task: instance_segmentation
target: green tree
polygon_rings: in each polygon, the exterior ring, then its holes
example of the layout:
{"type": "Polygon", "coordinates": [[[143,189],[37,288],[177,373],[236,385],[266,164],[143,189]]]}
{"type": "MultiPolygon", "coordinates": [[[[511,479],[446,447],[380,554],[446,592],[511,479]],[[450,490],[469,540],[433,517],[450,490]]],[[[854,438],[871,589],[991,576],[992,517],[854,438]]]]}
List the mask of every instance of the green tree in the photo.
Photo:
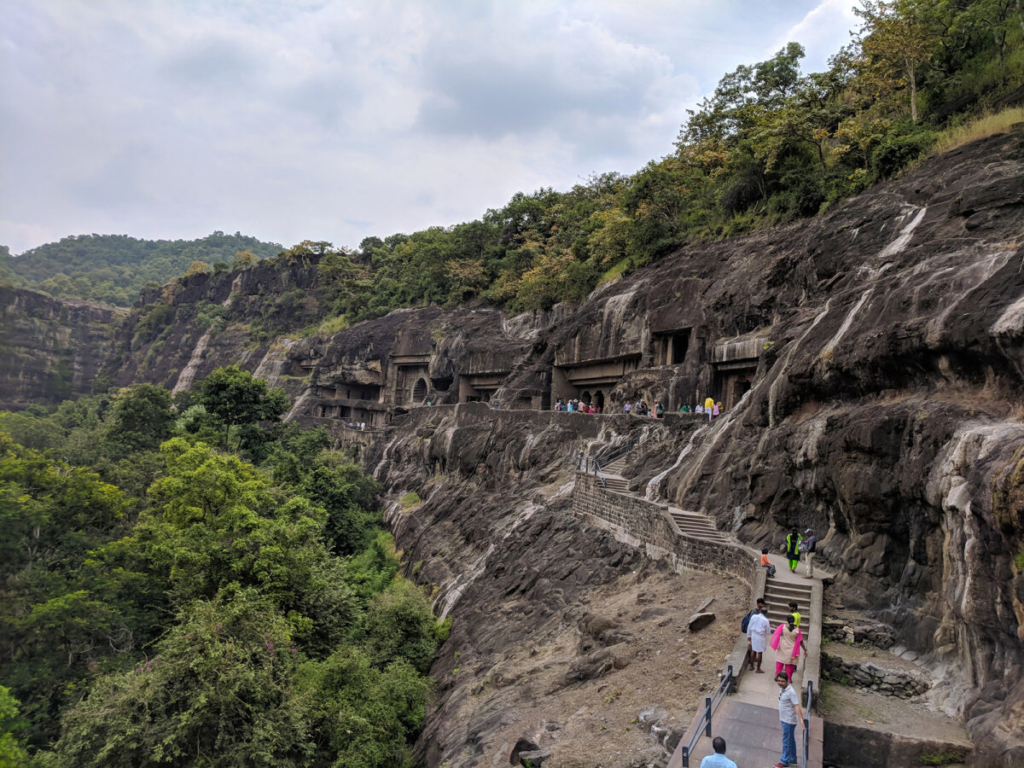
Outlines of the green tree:
{"type": "Polygon", "coordinates": [[[376,507],[377,484],[352,464],[334,467],[319,462],[302,480],[300,488],[307,497],[324,507],[327,512],[326,537],[332,543],[333,551],[339,555],[350,555],[365,549],[379,521],[379,517],[368,511],[376,507]]]}
{"type": "Polygon", "coordinates": [[[100,768],[141,768],[160,765],[263,766],[305,766],[317,749],[305,716],[305,703],[293,693],[290,682],[300,655],[292,640],[290,624],[279,614],[272,602],[250,589],[237,592],[228,599],[195,602],[180,610],[176,624],[159,643],[148,660],[139,662],[134,668],[98,679],[85,699],[65,715],[62,736],[53,749],[61,764],[100,768]]]}
{"type": "Polygon", "coordinates": [[[172,409],[172,398],[167,389],[147,384],[140,384],[130,389],[122,390],[115,399],[107,433],[106,439],[116,453],[122,455],[131,455],[139,452],[156,450],[162,442],[170,437],[175,423],[175,416],[172,409]]]}
{"type": "Polygon", "coordinates": [[[14,729],[18,722],[18,703],[7,688],[0,686],[0,768],[18,768],[28,763],[28,755],[16,736],[14,729]]]}
{"type": "Polygon", "coordinates": [[[265,381],[254,378],[252,374],[234,365],[216,369],[201,382],[198,393],[198,403],[204,407],[207,413],[217,418],[224,426],[224,447],[228,446],[231,427],[256,423],[262,421],[277,422],[287,411],[291,403],[282,389],[269,388],[265,381]]]}
{"type": "Polygon", "coordinates": [[[919,67],[930,59],[935,36],[926,21],[922,0],[862,0],[860,8],[854,8],[855,13],[865,22],[860,34],[860,43],[871,64],[871,71],[880,81],[895,77],[897,86],[909,86],[909,103],[912,121],[916,123],[919,119],[917,99],[919,67]]]}
{"type": "Polygon", "coordinates": [[[420,588],[405,579],[397,579],[369,603],[366,621],[366,647],[374,664],[381,668],[402,659],[424,674],[428,669],[437,648],[436,622],[431,612],[429,602],[420,588]]]}

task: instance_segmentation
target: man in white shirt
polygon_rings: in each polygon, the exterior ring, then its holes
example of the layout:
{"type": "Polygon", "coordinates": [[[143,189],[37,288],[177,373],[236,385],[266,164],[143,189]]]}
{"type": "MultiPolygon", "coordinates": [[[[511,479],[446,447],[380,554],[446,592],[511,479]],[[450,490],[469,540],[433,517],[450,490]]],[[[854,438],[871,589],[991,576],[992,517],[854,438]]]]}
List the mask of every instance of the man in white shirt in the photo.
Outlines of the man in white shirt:
{"type": "Polygon", "coordinates": [[[787,768],[798,763],[795,734],[798,723],[803,724],[804,717],[800,703],[799,696],[792,686],[786,673],[782,671],[774,677],[780,689],[779,702],[779,713],[782,730],[782,751],[780,761],[772,768],[787,768]]]}
{"type": "Polygon", "coordinates": [[[750,659],[752,664],[756,663],[756,673],[764,673],[761,668],[763,655],[767,645],[767,638],[771,632],[770,623],[766,615],[767,608],[761,605],[759,611],[750,617],[747,633],[750,647],[750,659]]]}

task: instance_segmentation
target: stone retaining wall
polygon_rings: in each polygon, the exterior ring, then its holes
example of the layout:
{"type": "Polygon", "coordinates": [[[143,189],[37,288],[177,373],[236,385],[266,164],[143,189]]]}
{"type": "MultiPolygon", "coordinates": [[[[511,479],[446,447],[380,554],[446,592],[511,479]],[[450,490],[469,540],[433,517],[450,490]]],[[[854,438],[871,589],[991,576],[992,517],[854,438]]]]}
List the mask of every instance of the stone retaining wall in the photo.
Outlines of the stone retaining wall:
{"type": "Polygon", "coordinates": [[[757,560],[751,552],[735,545],[699,539],[677,533],[666,506],[628,495],[611,492],[602,486],[599,478],[591,474],[577,473],[572,500],[573,513],[594,525],[609,530],[618,540],[644,550],[649,556],[670,560],[676,570],[689,569],[727,574],[751,583],[757,566],[757,560]]]}
{"type": "Polygon", "coordinates": [[[822,637],[832,641],[846,643],[866,643],[887,651],[895,645],[894,630],[885,624],[864,618],[850,619],[828,617],[823,621],[822,630],[822,637]]]}
{"type": "Polygon", "coordinates": [[[886,695],[905,699],[920,695],[928,691],[930,687],[929,681],[923,677],[896,670],[888,669],[870,662],[862,664],[822,652],[821,659],[821,668],[823,677],[845,685],[864,688],[886,695]]]}

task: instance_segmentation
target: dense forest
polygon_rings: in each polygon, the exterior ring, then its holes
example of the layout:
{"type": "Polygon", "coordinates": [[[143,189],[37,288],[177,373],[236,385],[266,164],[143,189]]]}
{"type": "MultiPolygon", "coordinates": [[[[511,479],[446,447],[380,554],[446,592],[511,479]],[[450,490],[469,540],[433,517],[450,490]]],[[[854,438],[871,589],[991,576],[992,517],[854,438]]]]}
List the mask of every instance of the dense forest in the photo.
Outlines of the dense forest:
{"type": "Polygon", "coordinates": [[[0,248],[0,281],[43,291],[53,296],[81,298],[119,306],[131,306],[146,283],[162,284],[186,271],[196,263],[196,269],[227,269],[236,263],[236,255],[243,251],[242,262],[270,257],[280,253],[281,246],[236,233],[232,235],[216,232],[198,240],[143,240],[121,235],[82,235],[70,237],[29,250],[17,257],[10,256],[7,248],[0,248]]]}
{"type": "Polygon", "coordinates": [[[410,743],[420,728],[431,683],[426,670],[449,628],[434,621],[427,594],[399,575],[399,555],[380,523],[376,483],[332,449],[323,430],[305,431],[278,420],[290,405],[284,394],[234,367],[217,370],[176,401],[162,388],[145,385],[63,404],[50,414],[39,408],[0,414],[0,690],[0,765],[131,767],[163,765],[340,766],[391,768],[410,764],[410,743]]]}
{"type": "Polygon", "coordinates": [[[805,49],[792,42],[767,61],[738,67],[723,77],[714,92],[687,116],[673,153],[629,176],[606,172],[563,193],[548,189],[514,196],[508,204],[468,223],[364,240],[358,250],[335,249],[328,243],[303,243],[289,251],[292,259],[314,252],[329,255],[321,262],[325,285],[332,289],[332,313],[347,322],[378,316],[398,307],[476,301],[502,305],[513,311],[545,309],[560,301],[580,302],[597,286],[689,242],[727,236],[820,213],[882,179],[895,175],[930,151],[942,151],[1024,119],[1024,4],[1019,0],[873,0],[857,6],[862,26],[849,45],[832,57],[827,72],[804,73],[799,66],[805,49]]]}

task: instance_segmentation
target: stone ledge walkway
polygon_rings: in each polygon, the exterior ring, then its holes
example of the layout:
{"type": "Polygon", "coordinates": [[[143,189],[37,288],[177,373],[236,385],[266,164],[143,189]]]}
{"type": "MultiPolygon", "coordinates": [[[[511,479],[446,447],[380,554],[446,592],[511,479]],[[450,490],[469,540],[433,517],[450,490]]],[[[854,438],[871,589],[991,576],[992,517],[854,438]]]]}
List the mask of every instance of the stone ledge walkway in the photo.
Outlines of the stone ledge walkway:
{"type": "MultiPolygon", "coordinates": [[[[774,680],[775,652],[769,647],[765,653],[762,666],[763,674],[733,670],[739,677],[736,690],[724,700],[712,719],[712,737],[721,736],[726,739],[728,756],[742,766],[770,766],[778,762],[781,751],[781,729],[778,716],[778,687],[774,680]]],[[[770,553],[769,559],[776,568],[776,577],[766,581],[764,596],[768,604],[768,616],[773,630],[789,614],[788,603],[791,599],[797,602],[807,647],[792,681],[804,699],[804,669],[809,656],[817,663],[820,652],[820,616],[813,615],[813,593],[816,587],[820,599],[823,579],[831,575],[816,568],[813,580],[804,578],[806,565],[802,560],[796,573],[790,572],[787,560],[780,554],[770,553]],[[811,631],[813,625],[819,627],[815,633],[811,631]]],[[[735,544],[746,549],[759,560],[760,552],[741,544],[732,536],[719,531],[711,518],[698,512],[687,511],[668,505],[669,514],[680,534],[718,544],[735,544]]],[[[600,469],[607,491],[640,498],[630,490],[628,480],[622,474],[628,456],[624,455],[600,469]]],[[[808,762],[809,768],[820,768],[823,764],[823,722],[820,717],[812,716],[808,762]]],[[[681,748],[698,726],[704,709],[701,705],[669,763],[669,768],[682,768],[681,748]]],[[[701,737],[690,757],[689,766],[698,766],[703,757],[712,753],[711,738],[701,737]]],[[[798,753],[802,751],[802,727],[797,728],[798,753]]]]}

